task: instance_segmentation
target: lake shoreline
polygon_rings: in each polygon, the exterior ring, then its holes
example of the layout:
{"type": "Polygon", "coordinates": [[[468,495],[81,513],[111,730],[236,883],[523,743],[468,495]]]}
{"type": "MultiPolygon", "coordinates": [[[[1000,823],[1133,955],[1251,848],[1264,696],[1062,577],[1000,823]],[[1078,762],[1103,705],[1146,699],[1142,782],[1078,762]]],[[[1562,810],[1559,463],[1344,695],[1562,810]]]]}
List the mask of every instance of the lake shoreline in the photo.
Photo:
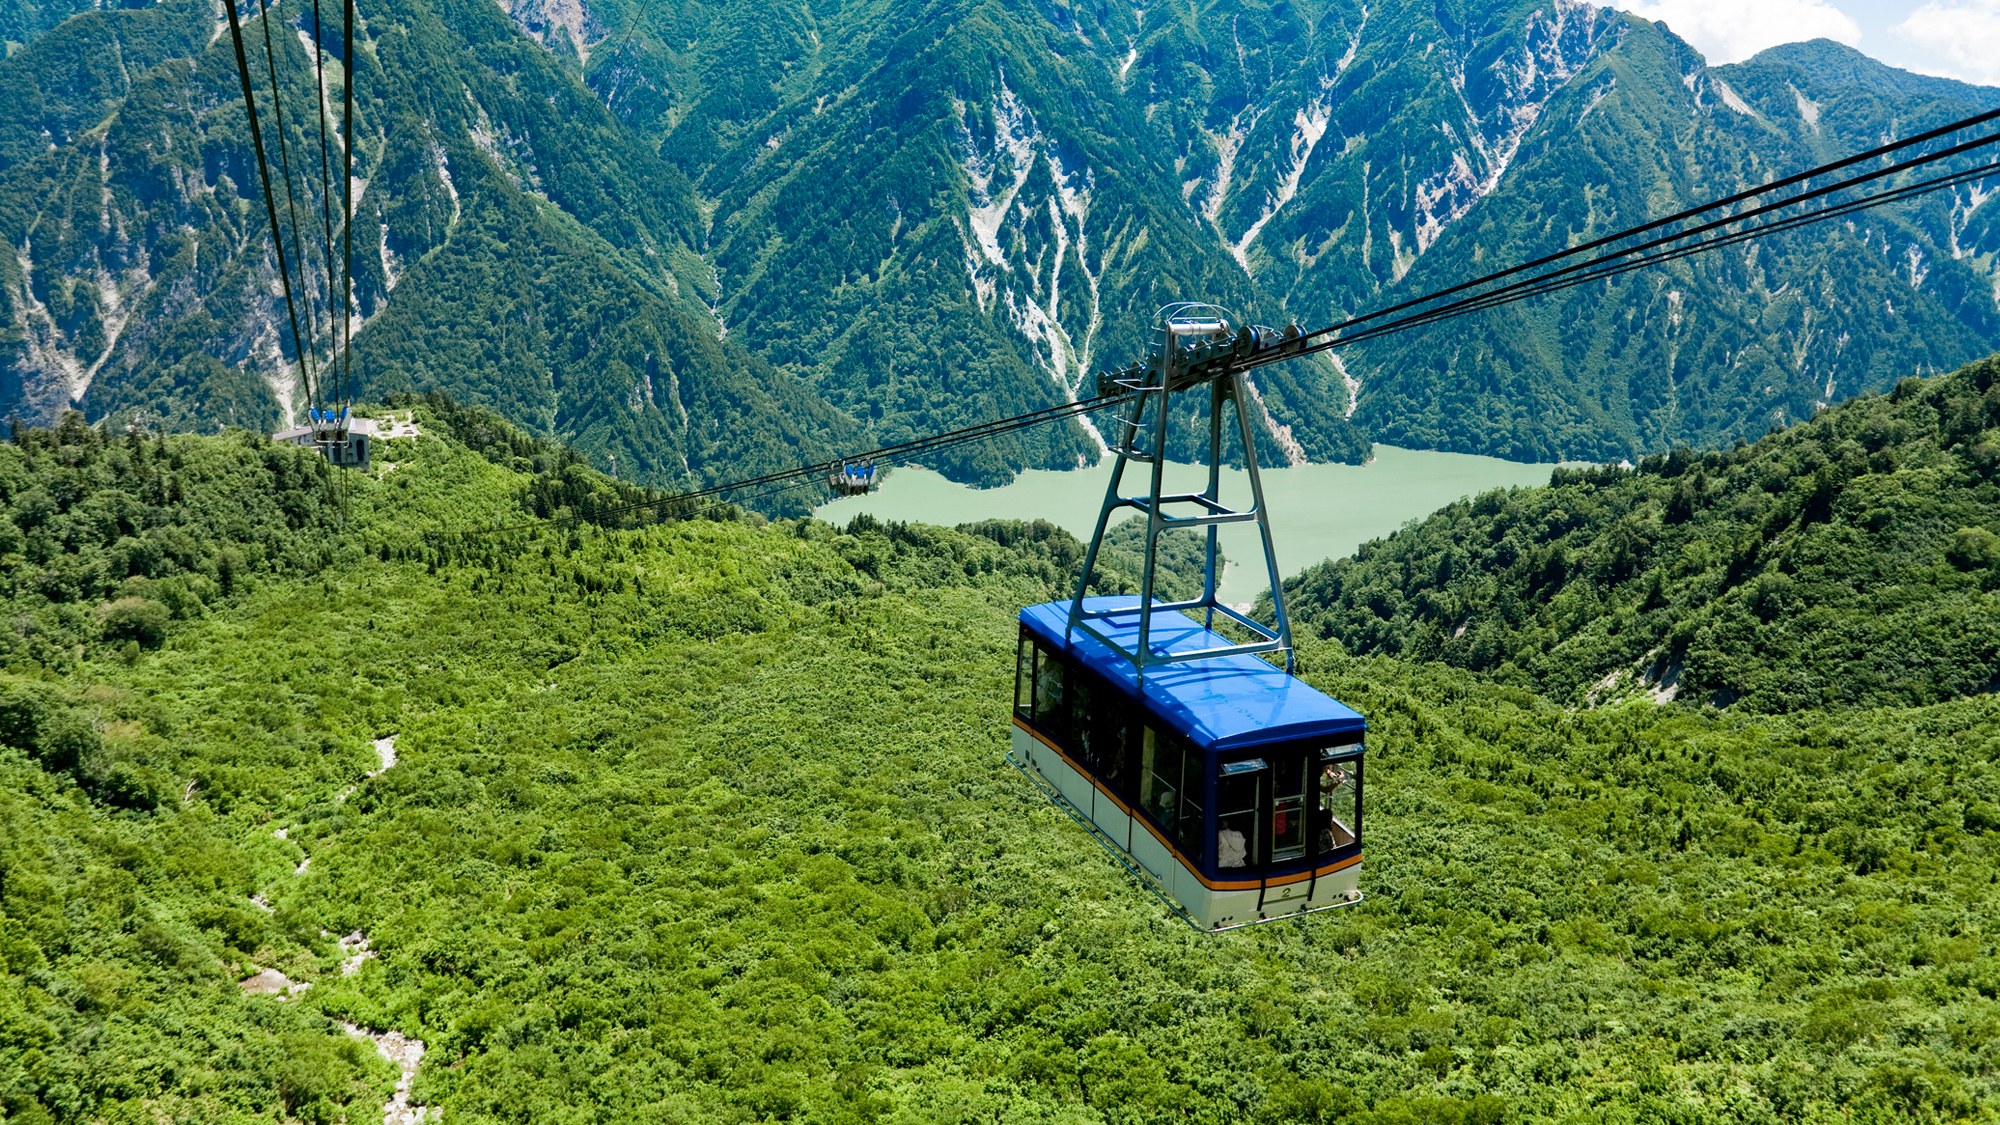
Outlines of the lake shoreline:
{"type": "MultiPolygon", "coordinates": [[[[1496,488],[1545,485],[1556,465],[1512,462],[1487,456],[1406,449],[1377,443],[1373,457],[1360,465],[1316,464],[1262,468],[1261,474],[1281,574],[1289,577],[1322,560],[1347,556],[1363,543],[1388,534],[1451,503],[1496,488]]],[[[834,500],[815,509],[815,517],[840,525],[865,512],[879,519],[954,526],[985,519],[1045,519],[1086,540],[1093,531],[1111,466],[1109,460],[1077,470],[1025,470],[1009,485],[983,489],[957,484],[928,469],[902,466],[887,476],[877,493],[834,500]]],[[[1231,605],[1251,602],[1267,588],[1262,566],[1226,566],[1219,593],[1231,605]]],[[[1254,527],[1237,525],[1221,529],[1224,555],[1238,562],[1260,558],[1254,527]]],[[[1165,470],[1169,489],[1198,492],[1207,484],[1204,466],[1169,462],[1165,470]]],[[[1240,470],[1224,470],[1223,500],[1239,508],[1249,507],[1247,476],[1240,470]]],[[[1132,466],[1126,474],[1127,494],[1147,484],[1132,466]]]]}

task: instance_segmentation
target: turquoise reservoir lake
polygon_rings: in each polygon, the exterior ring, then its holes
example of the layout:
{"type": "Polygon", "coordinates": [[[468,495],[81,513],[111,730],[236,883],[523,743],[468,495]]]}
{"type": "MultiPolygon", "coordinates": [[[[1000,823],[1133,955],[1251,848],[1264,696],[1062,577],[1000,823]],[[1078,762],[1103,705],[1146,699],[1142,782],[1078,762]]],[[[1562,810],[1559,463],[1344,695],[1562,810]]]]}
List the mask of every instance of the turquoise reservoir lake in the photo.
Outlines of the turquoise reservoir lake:
{"type": "MultiPolygon", "coordinates": [[[[1263,469],[1262,479],[1282,575],[1290,576],[1321,560],[1349,555],[1363,542],[1382,536],[1453,501],[1496,488],[1546,484],[1554,465],[1520,463],[1473,455],[1412,450],[1377,444],[1367,465],[1314,465],[1263,469]]],[[[897,468],[875,494],[831,501],[816,510],[817,517],[839,525],[864,512],[881,519],[951,526],[989,518],[1046,519],[1087,540],[1093,530],[1111,468],[1109,460],[1096,467],[1072,471],[1030,470],[1000,489],[976,489],[950,482],[934,472],[919,468],[897,468]]],[[[1254,530],[1241,525],[1223,528],[1222,547],[1230,562],[1220,590],[1225,601],[1239,604],[1253,601],[1267,586],[1260,567],[1239,565],[1259,557],[1254,530]]],[[[1165,474],[1169,491],[1198,492],[1205,484],[1204,468],[1169,463],[1165,474]]],[[[1225,470],[1223,500],[1240,508],[1248,506],[1247,476],[1225,470]]],[[[1122,490],[1127,495],[1145,490],[1149,466],[1134,464],[1126,472],[1122,490]]],[[[1134,512],[1125,508],[1117,518],[1129,518],[1134,512]]]]}

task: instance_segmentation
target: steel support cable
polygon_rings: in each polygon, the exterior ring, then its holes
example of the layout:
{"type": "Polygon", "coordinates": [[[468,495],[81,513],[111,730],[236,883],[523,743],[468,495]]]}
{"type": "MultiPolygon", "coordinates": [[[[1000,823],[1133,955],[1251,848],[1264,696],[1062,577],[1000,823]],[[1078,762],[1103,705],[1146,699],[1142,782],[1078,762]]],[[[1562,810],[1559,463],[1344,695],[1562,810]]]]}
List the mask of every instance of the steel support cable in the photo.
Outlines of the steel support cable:
{"type": "MultiPolygon", "coordinates": [[[[1839,203],[1805,215],[1781,219],[1688,246],[1675,247],[1636,261],[1626,260],[1633,251],[1618,251],[1582,264],[1378,326],[1349,338],[1252,357],[1230,367],[1239,374],[1262,366],[1522,300],[1734,244],[1754,238],[1899,201],[2000,172],[2000,161],[1981,167],[1839,203]]],[[[1128,400],[1127,394],[1081,401],[884,448],[855,458],[899,462],[942,448],[1001,435],[1101,410],[1128,400]]],[[[841,462],[826,462],[602,510],[588,516],[580,514],[490,529],[494,532],[565,526],[714,496],[786,480],[800,481],[775,490],[782,491],[804,486],[803,478],[836,468],[841,462]]],[[[1759,210],[1763,213],[1798,204],[1804,197],[1759,210]]],[[[1834,185],[1840,187],[1880,177],[1872,175],[1834,185]]],[[[708,505],[683,515],[684,519],[720,505],[708,505]]],[[[1663,241],[1683,241],[1684,235],[1663,241]]]]}
{"type": "Polygon", "coordinates": [[[1635,260],[1617,261],[1618,254],[1592,263],[1591,271],[1558,278],[1544,278],[1533,288],[1477,300],[1435,314],[1428,312],[1374,327],[1350,337],[1319,343],[1285,355],[1257,361],[1248,367],[1264,366],[1269,362],[1358,343],[1384,335],[1574,287],[1656,265],[1663,264],[1773,234],[1910,199],[1975,180],[2000,175],[2000,160],[1976,168],[1957,172],[1916,184],[1888,189],[1859,199],[1837,203],[1804,215],[1786,217],[1690,245],[1670,248],[1635,260]]]}
{"type": "MultiPolygon", "coordinates": [[[[458,534],[467,535],[507,532],[533,532],[538,530],[565,528],[609,516],[628,514],[668,504],[706,498],[752,486],[751,482],[733,482],[696,492],[675,494],[601,510],[589,516],[578,514],[458,534]]],[[[839,463],[829,463],[785,471],[788,482],[764,488],[750,496],[714,501],[689,510],[673,513],[676,519],[689,519],[732,505],[743,505],[760,499],[816,485],[816,475],[839,463]]],[[[1010,425],[1003,432],[1025,429],[1116,405],[1123,401],[1122,397],[1054,418],[1042,418],[1010,425]]],[[[921,454],[923,450],[900,451],[878,459],[894,464],[907,461],[921,454]]]]}
{"type": "MultiPolygon", "coordinates": [[[[301,290],[305,288],[305,266],[297,216],[288,151],[288,142],[284,132],[281,94],[275,71],[275,55],[266,0],[259,0],[262,29],[267,51],[267,69],[272,90],[274,122],[277,132],[295,252],[299,258],[298,269],[301,290]]],[[[306,383],[309,404],[315,407],[319,405],[315,381],[312,376],[309,346],[300,350],[301,371],[306,383]]],[[[305,299],[309,344],[316,340],[317,330],[309,295],[305,299]]],[[[281,233],[274,228],[274,239],[282,239],[281,233]]]]}
{"type": "Polygon", "coordinates": [[[342,368],[340,376],[343,401],[352,401],[354,390],[352,378],[352,231],[354,218],[353,199],[353,91],[356,79],[353,48],[355,0],[343,0],[343,111],[342,115],[343,159],[342,194],[343,203],[342,326],[341,360],[342,368]]]}
{"type": "Polygon", "coordinates": [[[313,0],[315,100],[322,168],[321,196],[329,324],[329,346],[338,347],[338,341],[333,328],[331,315],[336,297],[335,264],[330,213],[333,188],[329,148],[327,114],[327,90],[324,61],[324,47],[320,0],[313,0]]]}
{"type": "Polygon", "coordinates": [[[1839,204],[1805,215],[1779,219],[1742,231],[1720,236],[1692,246],[1674,248],[1630,262],[1610,264],[1588,275],[1556,282],[1525,296],[1557,291],[1653,265],[1661,264],[1773,234],[1916,197],[1946,188],[2000,174],[2000,161],[1977,168],[1839,204]]]}
{"type": "Polygon", "coordinates": [[[344,397],[351,398],[354,391],[352,379],[352,230],[354,218],[353,199],[353,90],[356,78],[354,51],[355,0],[344,0],[343,45],[343,113],[342,117],[344,170],[342,181],[344,218],[343,233],[343,271],[342,389],[344,397]]]}
{"type": "MultiPolygon", "coordinates": [[[[1889,191],[1815,212],[1667,251],[1636,261],[1620,261],[1644,250],[1686,240],[1715,229],[1788,208],[1833,192],[1940,161],[2000,140],[1998,133],[1844,180],[1691,229],[1469,297],[1345,338],[1300,348],[1297,341],[1330,333],[1593,249],[1675,222],[1936,138],[2000,116],[1995,110],[1658,220],[1307,334],[1264,356],[1253,356],[1228,367],[1238,372],[1493,307],[1729,245],[1766,234],[1909,198],[1991,173],[1992,165],[1889,191]]],[[[842,460],[905,460],[919,454],[1090,413],[1125,401],[1130,396],[1119,394],[1084,400],[888,447],[842,460]]],[[[459,534],[474,535],[577,523],[587,518],[605,518],[830,471],[844,461],[830,461],[603,510],[590,517],[576,515],[459,534]]]]}
{"type": "Polygon", "coordinates": [[[894,445],[840,459],[805,465],[749,478],[601,509],[587,516],[580,513],[450,534],[461,536],[477,536],[527,530],[539,527],[559,527],[587,521],[626,515],[671,504],[707,499],[744,489],[805,478],[832,471],[847,462],[860,460],[902,462],[924,453],[977,440],[983,440],[1106,409],[1124,402],[1127,396],[1120,394],[1081,400],[894,445]]]}
{"type": "MultiPolygon", "coordinates": [[[[771,483],[815,476],[832,471],[848,461],[865,460],[895,462],[906,461],[925,453],[977,440],[984,440],[1105,409],[1124,401],[1125,395],[1116,395],[1070,403],[909,442],[897,444],[850,457],[780,471],[757,477],[622,505],[597,512],[598,517],[622,515],[672,503],[704,499],[771,483]]],[[[571,523],[584,518],[575,515],[542,522],[571,523]]]]}
{"type": "Polygon", "coordinates": [[[1302,338],[1309,339],[1373,320],[1486,283],[1534,269],[1638,235],[1805,182],[1814,177],[1827,174],[2000,118],[1998,108],[1788,176],[1729,196],[1584,243],[1482,277],[1447,287],[1307,334],[1302,338]]]}
{"type": "MultiPolygon", "coordinates": [[[[1689,239],[1717,229],[1790,208],[1834,192],[1918,168],[2000,142],[2000,133],[1983,137],[1757,207],[1743,213],[1711,221],[1682,232],[1661,237],[1473,295],[1448,304],[1413,314],[1394,323],[1406,327],[1425,322],[1424,317],[1435,319],[1489,306],[1493,298],[1527,291],[1552,279],[1592,269],[1610,261],[1689,239]]],[[[1381,311],[1310,333],[1300,339],[1328,334],[1385,315],[1381,311]]],[[[1459,291],[1519,271],[1510,269],[1454,287],[1459,291]]],[[[1378,333],[1371,331],[1327,342],[1333,346],[1344,346],[1378,333]]],[[[1397,307],[1405,308],[1432,298],[1420,298],[1397,307]]],[[[1325,350],[1328,344],[1320,344],[1309,350],[1325,350]]]]}
{"type": "MultiPolygon", "coordinates": [[[[707,513],[807,487],[813,482],[806,480],[799,480],[765,489],[751,496],[736,500],[711,502],[689,510],[674,513],[675,520],[687,520],[697,518],[707,513]]],[[[568,528],[584,521],[581,517],[566,517],[561,519],[518,524],[479,532],[457,533],[460,541],[475,534],[518,532],[530,537],[545,531],[568,528]]],[[[449,546],[444,546],[445,551],[454,550],[449,546]]]]}
{"type": "MultiPolygon", "coordinates": [[[[1913,184],[1890,188],[1856,199],[1834,203],[1803,215],[1785,217],[1689,245],[1669,248],[1634,260],[1625,260],[1640,248],[1616,251],[1585,262],[1367,329],[1351,336],[1299,348],[1297,339],[1229,364],[1223,370],[1242,373],[1300,356],[1333,349],[1581,285],[1823,221],[1902,201],[2000,173],[2000,160],[1913,184]]],[[[1844,180],[1824,190],[1796,197],[1699,228],[1703,232],[1797,205],[1808,199],[2000,141],[2000,133],[1877,172],[1844,180]]],[[[1684,240],[1697,230],[1647,243],[1653,247],[1684,240]]]]}
{"type": "MultiPolygon", "coordinates": [[[[300,330],[283,243],[278,222],[258,116],[254,103],[253,89],[236,9],[236,0],[222,0],[227,14],[238,65],[247,117],[249,124],[271,232],[277,256],[282,287],[290,324],[294,335],[295,349],[303,358],[306,348],[300,330]]],[[[308,379],[308,396],[311,397],[311,384],[308,379]]]]}

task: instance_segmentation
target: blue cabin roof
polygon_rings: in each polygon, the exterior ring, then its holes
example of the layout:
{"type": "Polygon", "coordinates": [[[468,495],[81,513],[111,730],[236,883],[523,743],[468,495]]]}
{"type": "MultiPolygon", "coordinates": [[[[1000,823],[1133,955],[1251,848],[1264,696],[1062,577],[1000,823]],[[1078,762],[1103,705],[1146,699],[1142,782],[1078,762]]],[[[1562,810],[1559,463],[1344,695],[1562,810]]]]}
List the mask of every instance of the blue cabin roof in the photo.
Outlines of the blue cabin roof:
{"type": "MultiPolygon", "coordinates": [[[[1284,741],[1346,735],[1349,742],[1367,729],[1363,716],[1291,675],[1251,654],[1147,667],[1143,695],[1149,706],[1199,745],[1210,750],[1229,750],[1284,741]]],[[[1233,643],[1174,610],[1151,610],[1149,648],[1158,655],[1227,646],[1233,643]]],[[[1130,693],[1139,694],[1138,676],[1131,662],[1079,628],[1066,646],[1072,657],[1130,693]]],[[[1093,620],[1091,624],[1129,650],[1137,647],[1140,617],[1138,596],[1085,598],[1088,610],[1125,609],[1131,611],[1093,620]]],[[[1064,649],[1070,601],[1030,606],[1019,615],[1025,627],[1053,648],[1064,649]]]]}

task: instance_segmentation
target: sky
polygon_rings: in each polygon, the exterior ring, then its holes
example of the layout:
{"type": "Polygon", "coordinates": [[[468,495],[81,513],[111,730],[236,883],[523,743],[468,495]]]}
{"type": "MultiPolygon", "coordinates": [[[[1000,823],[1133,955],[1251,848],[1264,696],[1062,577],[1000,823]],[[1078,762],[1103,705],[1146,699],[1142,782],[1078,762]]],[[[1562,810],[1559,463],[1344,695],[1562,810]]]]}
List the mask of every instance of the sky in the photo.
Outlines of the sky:
{"type": "Polygon", "coordinates": [[[1845,43],[1880,61],[1908,70],[1988,85],[2000,85],[2000,0],[1592,0],[1603,6],[1621,9],[1650,20],[1663,21],[1715,64],[1740,61],[1772,45],[1824,37],[1845,43]]]}

